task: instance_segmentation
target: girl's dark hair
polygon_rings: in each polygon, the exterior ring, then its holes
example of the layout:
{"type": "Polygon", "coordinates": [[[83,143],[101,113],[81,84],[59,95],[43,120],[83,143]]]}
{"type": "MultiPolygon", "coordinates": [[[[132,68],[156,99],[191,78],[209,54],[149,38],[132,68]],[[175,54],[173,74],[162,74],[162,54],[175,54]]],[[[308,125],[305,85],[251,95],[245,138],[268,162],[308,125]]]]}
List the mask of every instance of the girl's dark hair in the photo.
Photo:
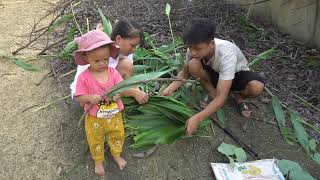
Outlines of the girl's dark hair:
{"type": "Polygon", "coordinates": [[[215,34],[215,30],[216,28],[214,23],[210,20],[206,18],[195,18],[190,21],[184,29],[182,33],[182,37],[185,44],[189,46],[192,45],[196,45],[203,42],[208,42],[213,39],[214,39],[215,34]]]}
{"type": "Polygon", "coordinates": [[[143,41],[144,35],[143,30],[140,24],[136,21],[132,19],[123,18],[119,20],[115,25],[112,32],[111,37],[112,40],[115,40],[116,36],[119,35],[123,38],[128,38],[139,37],[141,42],[143,41]]]}

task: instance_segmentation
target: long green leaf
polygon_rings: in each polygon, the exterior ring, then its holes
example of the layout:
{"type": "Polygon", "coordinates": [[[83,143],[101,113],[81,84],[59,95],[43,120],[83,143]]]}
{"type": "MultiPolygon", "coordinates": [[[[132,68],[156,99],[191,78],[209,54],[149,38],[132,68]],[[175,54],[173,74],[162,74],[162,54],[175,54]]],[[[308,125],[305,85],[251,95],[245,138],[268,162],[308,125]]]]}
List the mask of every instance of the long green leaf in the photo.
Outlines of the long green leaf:
{"type": "Polygon", "coordinates": [[[139,115],[135,116],[129,116],[127,124],[133,127],[135,127],[139,130],[141,129],[146,130],[155,128],[160,127],[164,127],[170,125],[174,125],[174,123],[164,116],[159,116],[156,118],[153,116],[149,117],[145,115],[139,115]]]}
{"type": "Polygon", "coordinates": [[[278,97],[274,96],[272,96],[272,102],[273,110],[275,114],[275,116],[280,128],[285,127],[285,125],[286,121],[284,112],[279,100],[278,97]]]}
{"type": "Polygon", "coordinates": [[[103,14],[99,8],[98,11],[100,17],[102,21],[103,29],[104,32],[110,36],[112,32],[112,27],[111,23],[103,14]]]}
{"type": "Polygon", "coordinates": [[[177,48],[177,46],[179,46],[183,44],[183,42],[181,38],[178,39],[177,38],[175,42],[168,45],[163,45],[158,48],[157,47],[157,51],[164,53],[170,52],[174,52],[175,48],[177,48]]]}
{"type": "Polygon", "coordinates": [[[220,153],[231,156],[232,155],[234,155],[234,149],[237,147],[231,144],[223,143],[216,149],[220,152],[220,153]]]}
{"type": "Polygon", "coordinates": [[[316,161],[319,165],[320,163],[320,153],[316,152],[315,152],[312,157],[313,160],[316,161]]]}
{"type": "Polygon", "coordinates": [[[281,133],[288,144],[293,145],[294,145],[295,142],[298,142],[296,137],[293,131],[293,129],[285,127],[281,127],[283,128],[280,128],[281,133]]]}
{"type": "Polygon", "coordinates": [[[64,57],[68,57],[68,56],[72,57],[72,53],[78,49],[78,44],[74,41],[72,41],[68,43],[65,47],[60,54],[60,56],[64,57]]]}
{"type": "Polygon", "coordinates": [[[236,161],[239,162],[244,162],[248,159],[247,158],[245,151],[241,148],[235,148],[234,151],[234,153],[236,157],[236,161]]]}
{"type": "Polygon", "coordinates": [[[225,109],[221,108],[217,111],[217,116],[219,121],[223,124],[225,124],[225,118],[226,120],[224,110],[225,109]]]}
{"type": "Polygon", "coordinates": [[[297,163],[293,161],[283,159],[278,161],[278,166],[280,170],[283,174],[285,176],[289,176],[289,179],[292,180],[315,180],[307,171],[303,170],[301,166],[297,163]]]}
{"type": "Polygon", "coordinates": [[[73,15],[71,14],[67,14],[59,18],[55,21],[54,22],[50,27],[48,30],[48,32],[51,32],[58,27],[64,23],[65,23],[72,19],[73,17],[73,15]]]}
{"type": "Polygon", "coordinates": [[[72,41],[73,41],[75,35],[77,31],[77,28],[74,24],[69,30],[67,33],[67,43],[68,43],[72,41]]]}
{"type": "Polygon", "coordinates": [[[248,67],[250,67],[254,65],[255,65],[262,60],[266,60],[266,59],[270,58],[271,55],[275,49],[276,48],[273,48],[269,49],[260,54],[250,62],[248,63],[248,67]]]}
{"type": "Polygon", "coordinates": [[[34,67],[30,64],[29,64],[18,58],[15,58],[15,64],[21,67],[26,70],[36,72],[42,71],[39,69],[34,67]]]}
{"type": "Polygon", "coordinates": [[[315,139],[311,139],[310,141],[309,139],[309,146],[312,151],[316,151],[317,144],[315,139]]]}
{"type": "Polygon", "coordinates": [[[235,160],[238,162],[242,162],[246,161],[247,157],[245,152],[242,148],[238,148],[235,146],[231,144],[228,144],[223,142],[217,149],[218,151],[219,152],[227,156],[231,164],[233,164],[235,160]],[[237,157],[234,159],[233,156],[237,157]]]}
{"type": "Polygon", "coordinates": [[[167,73],[172,70],[168,70],[166,71],[158,72],[154,72],[133,76],[127,79],[112,87],[107,94],[111,97],[123,91],[131,88],[144,83],[146,83],[142,81],[154,80],[167,73]]]}
{"type": "Polygon", "coordinates": [[[144,72],[142,71],[152,68],[150,66],[144,65],[134,65],[134,71],[135,73],[139,73],[144,72]]]}
{"type": "Polygon", "coordinates": [[[169,18],[171,10],[171,5],[167,3],[166,6],[165,11],[165,13],[169,18]]]}
{"type": "Polygon", "coordinates": [[[277,96],[272,95],[272,104],[273,110],[275,114],[276,119],[278,123],[281,133],[288,144],[293,145],[295,141],[296,143],[296,138],[294,134],[293,132],[292,134],[292,129],[290,128],[285,127],[286,125],[286,121],[284,112],[279,100],[277,96]]]}
{"type": "Polygon", "coordinates": [[[298,141],[307,152],[310,153],[309,140],[308,140],[309,138],[303,126],[300,122],[300,118],[301,119],[297,114],[297,113],[291,110],[290,111],[290,119],[293,125],[294,131],[295,134],[298,141]]]}

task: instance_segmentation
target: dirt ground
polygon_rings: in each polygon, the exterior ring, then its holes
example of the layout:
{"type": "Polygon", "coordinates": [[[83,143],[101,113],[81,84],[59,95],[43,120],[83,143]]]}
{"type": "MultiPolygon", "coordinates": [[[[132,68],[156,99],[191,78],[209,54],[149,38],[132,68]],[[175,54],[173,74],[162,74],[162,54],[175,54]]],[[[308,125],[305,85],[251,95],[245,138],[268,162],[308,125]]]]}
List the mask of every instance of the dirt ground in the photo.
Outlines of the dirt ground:
{"type": "MultiPolygon", "coordinates": [[[[77,126],[81,111],[72,105],[62,101],[39,111],[33,112],[35,108],[53,101],[64,96],[58,83],[53,77],[47,77],[38,85],[37,85],[50,71],[46,61],[41,59],[30,61],[34,66],[41,68],[42,72],[33,72],[27,71],[14,64],[12,60],[2,57],[0,61],[1,92],[0,101],[1,105],[0,114],[3,118],[0,119],[0,179],[57,179],[61,177],[67,179],[101,179],[94,175],[92,158],[86,153],[86,142],[83,127],[77,126]]],[[[128,165],[125,170],[120,171],[111,159],[109,151],[106,153],[107,159],[106,167],[107,175],[104,179],[116,180],[121,179],[131,179],[136,180],[145,179],[152,180],[169,179],[204,180],[215,179],[209,162],[228,162],[227,158],[217,152],[216,148],[223,142],[236,144],[213,123],[213,130],[208,127],[208,137],[196,138],[188,138],[170,145],[163,145],[151,156],[147,158],[133,158],[135,151],[125,146],[123,155],[128,161],[128,165]]],[[[225,105],[228,126],[245,142],[251,146],[254,151],[258,152],[261,158],[269,158],[288,159],[298,162],[315,177],[320,177],[320,167],[310,159],[299,145],[290,146],[283,140],[277,126],[273,125],[273,114],[270,104],[263,103],[258,97],[254,102],[259,108],[254,109],[255,118],[245,133],[240,126],[244,121],[237,111],[231,100],[225,105]]],[[[18,47],[15,43],[24,42],[27,37],[16,37],[24,34],[30,29],[35,17],[40,17],[45,13],[45,9],[50,9],[50,5],[40,0],[19,1],[9,0],[0,2],[0,52],[7,55],[18,47]]],[[[64,85],[71,83],[73,75],[60,78],[64,85]]],[[[34,54],[34,51],[25,51],[24,55],[34,54]]],[[[68,86],[63,86],[64,91],[68,92],[68,86]]],[[[125,143],[130,145],[130,138],[125,143]]]]}

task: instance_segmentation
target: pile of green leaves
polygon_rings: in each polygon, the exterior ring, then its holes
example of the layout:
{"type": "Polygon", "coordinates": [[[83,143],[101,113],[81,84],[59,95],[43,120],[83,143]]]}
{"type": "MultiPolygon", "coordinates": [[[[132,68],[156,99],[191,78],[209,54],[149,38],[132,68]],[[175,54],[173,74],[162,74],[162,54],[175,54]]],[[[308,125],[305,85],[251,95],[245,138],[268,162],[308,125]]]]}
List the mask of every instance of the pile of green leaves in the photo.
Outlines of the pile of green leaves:
{"type": "MultiPolygon", "coordinates": [[[[138,105],[134,99],[130,98],[124,98],[123,101],[126,107],[124,114],[126,125],[127,134],[133,137],[134,143],[130,146],[136,149],[144,149],[149,148],[158,144],[169,144],[184,137],[185,131],[185,124],[188,119],[197,112],[184,104],[170,97],[157,96],[153,96],[149,98],[148,104],[142,105],[138,105]]],[[[209,124],[211,120],[207,119],[200,124],[199,128],[203,127],[209,124]]]]}

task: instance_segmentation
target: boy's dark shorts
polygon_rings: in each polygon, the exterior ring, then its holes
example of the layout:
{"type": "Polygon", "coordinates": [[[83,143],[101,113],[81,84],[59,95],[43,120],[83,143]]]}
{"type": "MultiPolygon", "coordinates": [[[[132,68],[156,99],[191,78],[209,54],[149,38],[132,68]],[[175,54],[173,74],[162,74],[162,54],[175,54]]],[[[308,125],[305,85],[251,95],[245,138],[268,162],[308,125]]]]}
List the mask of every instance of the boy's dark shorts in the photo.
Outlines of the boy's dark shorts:
{"type": "MultiPolygon", "coordinates": [[[[261,82],[264,83],[264,81],[263,79],[258,73],[250,71],[241,71],[236,73],[232,83],[231,90],[232,91],[239,91],[243,90],[250,81],[256,80],[261,82]]],[[[202,66],[204,69],[208,74],[214,87],[216,88],[219,78],[219,73],[215,72],[210,66],[206,65],[202,62],[202,66]]]]}

